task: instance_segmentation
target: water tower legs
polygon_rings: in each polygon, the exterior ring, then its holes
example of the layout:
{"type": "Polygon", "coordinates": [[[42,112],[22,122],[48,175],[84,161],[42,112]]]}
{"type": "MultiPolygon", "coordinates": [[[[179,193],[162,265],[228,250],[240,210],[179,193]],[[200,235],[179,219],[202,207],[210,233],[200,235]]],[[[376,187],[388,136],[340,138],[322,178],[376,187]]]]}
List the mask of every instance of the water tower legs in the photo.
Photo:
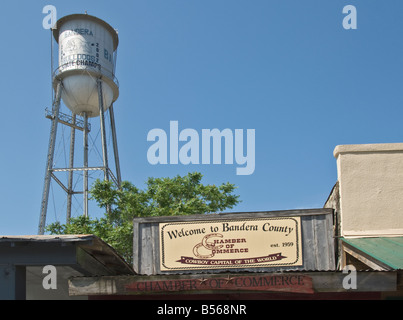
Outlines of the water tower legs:
{"type": "MultiPolygon", "coordinates": [[[[74,166],[74,159],[75,139],[75,135],[76,131],[75,127],[76,123],[76,114],[72,114],[72,124],[70,138],[69,169],[72,169],[74,166]]],[[[73,171],[70,171],[69,174],[68,181],[67,202],[67,204],[66,223],[69,224],[71,216],[72,201],[73,189],[73,171]]]]}
{"type": "Polygon", "coordinates": [[[120,162],[118,152],[117,138],[116,131],[114,113],[113,108],[113,104],[112,104],[109,109],[110,118],[111,126],[112,139],[114,152],[115,162],[116,172],[117,184],[120,189],[121,183],[121,179],[120,162]]]}
{"type": "MultiPolygon", "coordinates": [[[[39,225],[38,230],[38,234],[43,235],[45,231],[50,185],[52,178],[67,194],[67,203],[66,224],[70,222],[72,207],[72,196],[75,194],[83,194],[83,215],[88,217],[89,187],[88,179],[89,177],[89,171],[102,171],[104,174],[104,179],[108,181],[111,179],[119,188],[121,184],[121,175],[117,144],[115,121],[113,110],[113,106],[109,107],[111,131],[116,172],[116,178],[109,167],[108,159],[105,120],[105,112],[103,95],[102,80],[98,79],[97,84],[99,103],[100,129],[101,133],[102,153],[102,166],[89,167],[89,149],[88,138],[90,129],[90,125],[88,120],[89,116],[85,111],[82,115],[83,120],[78,119],[76,114],[67,115],[60,112],[60,108],[63,85],[62,80],[58,80],[56,88],[56,98],[52,109],[52,113],[47,115],[52,121],[47,159],[39,225]],[[70,148],[69,163],[67,168],[54,168],[54,157],[58,124],[59,122],[67,126],[71,127],[70,138],[70,148]],[[76,137],[75,130],[79,130],[83,132],[83,167],[74,167],[74,161],[75,139],[76,137]],[[83,171],[83,191],[74,191],[73,174],[78,171],[83,171]],[[60,172],[68,172],[67,181],[67,186],[54,174],[60,172]]],[[[110,208],[107,208],[107,212],[110,212],[110,208]]]]}
{"type": "Polygon", "coordinates": [[[49,194],[50,184],[52,175],[52,171],[54,154],[56,139],[57,130],[59,117],[60,106],[62,90],[62,82],[58,80],[56,91],[56,97],[53,108],[52,122],[50,135],[49,144],[45,174],[42,202],[41,203],[41,211],[38,232],[39,235],[43,235],[45,227],[47,211],[49,194]]]}
{"type": "Polygon", "coordinates": [[[83,139],[84,151],[84,160],[83,164],[84,168],[83,175],[83,215],[88,218],[88,115],[85,111],[83,115],[84,123],[83,139]]]}
{"type": "Polygon", "coordinates": [[[108,161],[107,148],[106,141],[105,120],[104,110],[103,95],[102,86],[102,82],[101,78],[97,78],[98,96],[99,101],[100,117],[100,124],[101,132],[102,148],[103,160],[104,174],[105,180],[109,181],[109,176],[108,167],[109,169],[108,161]]]}

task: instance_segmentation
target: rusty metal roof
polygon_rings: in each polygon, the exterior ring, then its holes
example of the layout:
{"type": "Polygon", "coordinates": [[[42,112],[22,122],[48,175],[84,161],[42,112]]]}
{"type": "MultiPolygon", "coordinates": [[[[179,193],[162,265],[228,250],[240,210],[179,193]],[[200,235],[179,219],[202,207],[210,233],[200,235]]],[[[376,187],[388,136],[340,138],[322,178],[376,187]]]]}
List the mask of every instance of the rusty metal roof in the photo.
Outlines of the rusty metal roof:
{"type": "Polygon", "coordinates": [[[85,241],[92,240],[95,236],[89,234],[85,235],[0,235],[0,242],[22,242],[26,241],[35,242],[52,242],[59,241],[68,242],[85,241]]]}
{"type": "Polygon", "coordinates": [[[0,235],[0,246],[8,246],[15,247],[16,244],[21,243],[34,244],[44,246],[48,246],[61,243],[61,245],[69,243],[75,245],[97,260],[108,269],[110,274],[120,274],[124,275],[129,274],[134,274],[133,268],[117,253],[115,249],[98,237],[91,234],[87,234],[83,235],[16,235],[6,236],[0,235]]]}

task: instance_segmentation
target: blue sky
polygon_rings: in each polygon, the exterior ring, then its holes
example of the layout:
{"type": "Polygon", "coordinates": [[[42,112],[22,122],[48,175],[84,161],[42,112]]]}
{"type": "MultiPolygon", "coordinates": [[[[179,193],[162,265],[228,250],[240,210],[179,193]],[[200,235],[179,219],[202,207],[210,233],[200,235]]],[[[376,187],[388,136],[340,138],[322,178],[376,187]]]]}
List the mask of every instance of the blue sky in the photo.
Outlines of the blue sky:
{"type": "MultiPolygon", "coordinates": [[[[1,89],[3,117],[1,129],[1,153],[0,162],[2,171],[0,225],[0,235],[37,234],[50,127],[50,121],[44,117],[44,109],[51,106],[50,65],[50,34],[42,28],[43,6],[50,4],[57,8],[58,18],[73,13],[88,13],[105,20],[118,30],[120,40],[116,75],[120,83],[120,96],[115,105],[115,112],[122,177],[142,188],[148,176],[163,177],[197,171],[204,173],[203,183],[218,184],[226,181],[236,184],[242,203],[230,211],[264,211],[322,207],[337,179],[336,162],[332,154],[336,145],[401,142],[403,110],[403,2],[398,0],[341,1],[297,0],[208,0],[76,1],[8,1],[2,4],[0,21],[2,32],[1,57],[1,89]],[[236,165],[150,165],[147,160],[147,151],[152,143],[147,141],[148,132],[157,127],[169,132],[169,122],[179,121],[179,130],[191,128],[199,132],[203,129],[256,129],[256,168],[252,175],[236,176],[236,165]],[[342,25],[345,5],[353,5],[357,7],[358,29],[346,31],[342,25]]],[[[65,219],[63,209],[48,212],[48,222],[65,219]]],[[[104,213],[95,207],[89,215],[99,217],[104,213]]],[[[58,208],[61,203],[50,202],[51,208],[58,208]]]]}

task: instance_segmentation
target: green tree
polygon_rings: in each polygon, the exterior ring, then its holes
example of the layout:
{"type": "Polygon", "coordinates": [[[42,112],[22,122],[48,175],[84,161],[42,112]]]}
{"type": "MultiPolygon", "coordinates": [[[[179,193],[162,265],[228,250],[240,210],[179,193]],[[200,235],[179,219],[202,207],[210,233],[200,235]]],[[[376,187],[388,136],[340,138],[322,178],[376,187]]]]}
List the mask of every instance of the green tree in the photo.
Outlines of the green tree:
{"type": "Polygon", "coordinates": [[[182,177],[178,175],[173,178],[149,178],[146,183],[146,188],[141,190],[129,182],[125,181],[121,183],[121,188],[117,188],[112,182],[97,180],[91,189],[91,198],[97,201],[99,207],[104,208],[106,212],[103,218],[97,218],[93,219],[82,216],[71,219],[69,224],[61,224],[57,222],[47,226],[46,230],[52,234],[94,234],[102,239],[114,248],[125,258],[127,262],[132,263],[133,219],[137,217],[164,216],[203,214],[216,212],[231,208],[239,203],[239,196],[233,193],[236,187],[229,183],[224,183],[219,186],[211,185],[203,185],[201,181],[203,177],[201,173],[195,172],[182,177]]]}

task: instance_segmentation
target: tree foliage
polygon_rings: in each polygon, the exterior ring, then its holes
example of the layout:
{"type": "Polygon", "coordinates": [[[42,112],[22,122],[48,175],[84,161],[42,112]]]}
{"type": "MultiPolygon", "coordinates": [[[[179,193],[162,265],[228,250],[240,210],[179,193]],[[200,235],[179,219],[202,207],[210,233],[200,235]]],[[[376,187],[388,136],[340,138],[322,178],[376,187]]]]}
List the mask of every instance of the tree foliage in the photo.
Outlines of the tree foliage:
{"type": "Polygon", "coordinates": [[[203,177],[201,173],[195,172],[182,177],[178,175],[173,178],[149,178],[146,183],[146,187],[143,191],[127,181],[122,182],[121,188],[116,188],[112,182],[97,180],[90,191],[91,198],[97,201],[99,207],[104,208],[106,212],[103,218],[97,218],[93,219],[82,216],[71,219],[69,224],[54,223],[48,226],[46,230],[52,234],[93,234],[101,238],[119,252],[128,262],[132,263],[133,219],[137,217],[166,216],[200,214],[212,213],[232,208],[239,203],[239,196],[233,193],[236,187],[229,183],[224,183],[219,186],[211,185],[203,185],[201,181],[203,177]]]}

